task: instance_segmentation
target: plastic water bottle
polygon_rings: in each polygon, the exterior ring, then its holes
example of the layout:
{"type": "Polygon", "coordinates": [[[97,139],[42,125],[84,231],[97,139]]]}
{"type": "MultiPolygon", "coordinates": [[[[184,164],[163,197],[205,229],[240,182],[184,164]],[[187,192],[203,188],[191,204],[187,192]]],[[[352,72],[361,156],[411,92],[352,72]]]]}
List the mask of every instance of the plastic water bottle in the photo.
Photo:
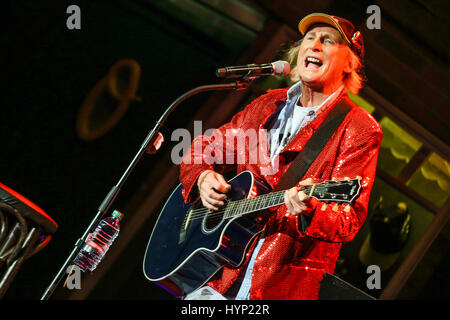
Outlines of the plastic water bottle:
{"type": "Polygon", "coordinates": [[[118,235],[120,230],[120,222],[123,217],[123,214],[116,210],[115,210],[110,217],[105,218],[100,221],[94,232],[90,234],[86,240],[86,243],[77,256],[74,261],[74,264],[81,268],[84,271],[88,270],[93,271],[100,262],[118,235]]]}

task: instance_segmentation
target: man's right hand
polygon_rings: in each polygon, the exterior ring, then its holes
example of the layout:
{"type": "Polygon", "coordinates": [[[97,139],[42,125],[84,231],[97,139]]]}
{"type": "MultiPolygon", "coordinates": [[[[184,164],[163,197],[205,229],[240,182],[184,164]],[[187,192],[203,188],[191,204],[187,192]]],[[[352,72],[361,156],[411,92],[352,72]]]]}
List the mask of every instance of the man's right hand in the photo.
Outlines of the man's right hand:
{"type": "Polygon", "coordinates": [[[206,170],[200,174],[197,183],[202,203],[206,208],[216,211],[220,208],[219,207],[224,205],[224,201],[223,201],[226,197],[225,193],[232,187],[228,184],[222,175],[212,170],[206,170]]]}

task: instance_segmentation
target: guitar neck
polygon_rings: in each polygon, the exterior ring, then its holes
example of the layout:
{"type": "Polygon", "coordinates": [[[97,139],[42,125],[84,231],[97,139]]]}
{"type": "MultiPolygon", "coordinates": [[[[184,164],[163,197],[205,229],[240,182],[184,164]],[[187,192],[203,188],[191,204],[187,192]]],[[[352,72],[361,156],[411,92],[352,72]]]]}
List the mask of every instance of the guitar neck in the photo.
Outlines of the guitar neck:
{"type": "MultiPolygon", "coordinates": [[[[316,184],[300,187],[300,189],[308,195],[322,201],[330,201],[351,203],[359,194],[361,186],[359,179],[350,179],[352,180],[330,181],[326,181],[316,184]]],[[[224,217],[227,218],[250,213],[262,210],[281,205],[284,203],[285,190],[275,192],[258,196],[251,198],[228,202],[225,208],[224,217]]]]}
{"type": "MultiPolygon", "coordinates": [[[[224,218],[228,218],[239,215],[243,215],[277,206],[284,204],[284,193],[287,191],[285,190],[275,192],[262,195],[252,198],[245,199],[234,201],[228,203],[225,209],[224,218]]],[[[308,193],[314,185],[313,186],[301,187],[304,192],[308,193]]]]}

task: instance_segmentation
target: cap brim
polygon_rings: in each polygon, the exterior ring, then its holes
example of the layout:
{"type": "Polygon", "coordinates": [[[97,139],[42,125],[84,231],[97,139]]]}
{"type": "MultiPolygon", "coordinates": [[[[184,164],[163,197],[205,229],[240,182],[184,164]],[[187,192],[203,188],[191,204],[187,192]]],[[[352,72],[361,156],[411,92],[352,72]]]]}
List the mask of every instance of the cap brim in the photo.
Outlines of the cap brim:
{"type": "Polygon", "coordinates": [[[348,39],[346,35],[338,23],[329,15],[321,13],[314,13],[304,17],[298,24],[298,28],[302,35],[304,35],[311,26],[315,24],[322,23],[330,25],[338,30],[339,32],[347,43],[349,46],[351,43],[350,39],[348,39]]]}

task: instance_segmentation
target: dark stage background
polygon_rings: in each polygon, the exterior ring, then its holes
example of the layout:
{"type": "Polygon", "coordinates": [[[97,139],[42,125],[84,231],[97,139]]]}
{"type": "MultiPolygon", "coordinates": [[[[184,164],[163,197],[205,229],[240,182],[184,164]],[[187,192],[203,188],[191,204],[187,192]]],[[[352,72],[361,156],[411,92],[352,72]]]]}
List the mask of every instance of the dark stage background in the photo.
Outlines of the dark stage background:
{"type": "MultiPolygon", "coordinates": [[[[59,229],[45,249],[25,262],[4,299],[39,299],[94,216],[100,203],[128,166],[143,140],[167,106],[182,93],[199,85],[216,83],[215,70],[219,67],[236,64],[258,33],[252,29],[247,42],[239,38],[226,40],[196,28],[164,10],[156,1],[8,1],[3,4],[9,21],[1,36],[2,86],[3,90],[0,119],[0,182],[14,189],[34,202],[48,213],[59,225],[59,229]],[[84,99],[115,62],[126,58],[133,59],[139,63],[142,71],[137,92],[141,100],[132,102],[120,122],[103,136],[91,141],[82,140],[76,133],[76,120],[84,99]],[[66,7],[76,3],[81,9],[81,30],[69,30],[66,26],[66,7]]],[[[142,258],[157,214],[153,214],[133,226],[134,230],[127,230],[130,240],[115,260],[108,261],[108,256],[99,268],[100,278],[90,274],[83,275],[83,285],[95,278],[95,283],[87,294],[81,296],[61,288],[55,291],[53,299],[174,299],[171,295],[145,279],[142,272],[142,258]]],[[[111,208],[123,210],[125,227],[147,191],[164,179],[169,169],[174,167],[170,161],[170,135],[173,129],[189,127],[200,107],[208,101],[209,93],[191,99],[180,107],[170,118],[163,131],[167,140],[159,154],[144,156],[111,208]]],[[[442,286],[449,281],[445,274],[449,262],[448,255],[418,297],[423,298],[434,298],[438,289],[447,298],[449,289],[442,286]]],[[[360,21],[370,1],[327,1],[328,5],[335,12],[360,21]]],[[[276,13],[269,12],[273,21],[283,21],[276,13]]],[[[168,193],[177,181],[173,178],[166,187],[168,193]]],[[[117,104],[114,100],[105,102],[111,109],[117,104]]],[[[195,120],[208,120],[208,112],[203,112],[202,117],[195,120]]],[[[158,203],[155,212],[162,206],[158,203]]],[[[117,241],[121,242],[122,232],[117,241]]]]}
{"type": "MultiPolygon", "coordinates": [[[[5,298],[39,298],[70,252],[73,245],[94,217],[101,202],[113,185],[117,182],[139,148],[145,137],[165,109],[173,100],[184,92],[196,86],[215,82],[215,68],[236,59],[237,52],[187,27],[148,3],[128,1],[42,2],[13,1],[7,5],[10,23],[1,38],[4,88],[0,132],[2,139],[1,166],[1,182],[29,198],[46,211],[59,225],[59,229],[46,249],[25,263],[5,298]],[[99,139],[85,142],[77,136],[75,126],[78,112],[84,99],[98,81],[105,76],[112,65],[123,57],[136,60],[141,66],[142,74],[137,93],[143,101],[131,103],[127,113],[115,128],[99,139]],[[67,30],[66,25],[66,9],[69,4],[79,4],[82,14],[82,30],[67,30]]],[[[136,191],[160,155],[144,157],[135,170],[112,207],[117,208],[136,191]]],[[[170,140],[170,128],[185,127],[186,122],[205,97],[199,96],[182,105],[169,120],[166,140],[170,140]]],[[[141,246],[143,239],[135,240],[136,245],[141,246]]],[[[129,266],[125,265],[123,272],[130,272],[129,266]]],[[[143,287],[154,287],[146,282],[143,287]]],[[[136,271],[136,276],[142,277],[140,273],[136,271]]]]}

